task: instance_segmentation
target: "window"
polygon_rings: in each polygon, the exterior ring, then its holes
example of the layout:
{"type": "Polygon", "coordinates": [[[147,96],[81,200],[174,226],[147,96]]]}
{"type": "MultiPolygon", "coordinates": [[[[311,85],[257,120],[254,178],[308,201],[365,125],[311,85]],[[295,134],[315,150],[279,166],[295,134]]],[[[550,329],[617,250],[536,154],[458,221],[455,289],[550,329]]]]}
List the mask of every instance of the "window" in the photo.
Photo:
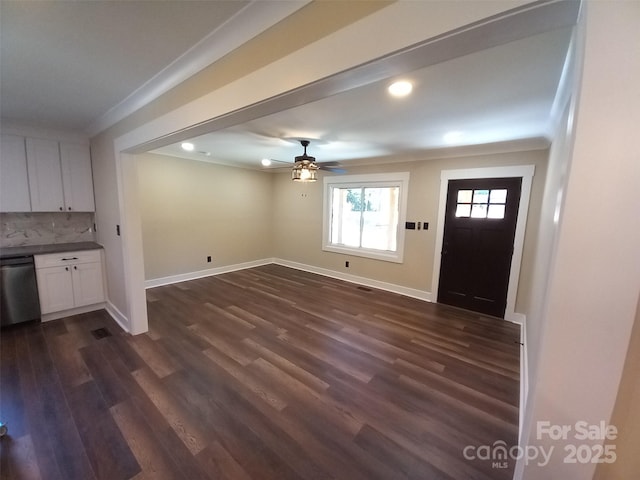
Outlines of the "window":
{"type": "Polygon", "coordinates": [[[357,176],[339,176],[325,177],[325,198],[323,242],[323,250],[391,261],[401,263],[402,259],[404,239],[404,224],[409,173],[395,173],[357,176]]]}
{"type": "Polygon", "coordinates": [[[507,193],[507,189],[494,189],[490,190],[482,189],[476,189],[474,190],[459,190],[457,196],[457,200],[455,216],[457,217],[499,219],[504,219],[505,211],[507,193]]]}

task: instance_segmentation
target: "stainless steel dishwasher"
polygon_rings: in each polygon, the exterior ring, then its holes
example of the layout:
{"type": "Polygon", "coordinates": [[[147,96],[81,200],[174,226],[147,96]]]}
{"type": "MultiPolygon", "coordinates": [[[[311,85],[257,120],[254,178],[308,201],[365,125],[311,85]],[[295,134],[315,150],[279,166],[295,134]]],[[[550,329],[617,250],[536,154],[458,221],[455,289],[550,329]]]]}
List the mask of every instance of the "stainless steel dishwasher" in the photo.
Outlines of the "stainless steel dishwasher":
{"type": "Polygon", "coordinates": [[[34,262],[33,256],[18,256],[12,257],[0,258],[1,277],[0,282],[0,325],[3,326],[40,319],[41,315],[34,262]]]}

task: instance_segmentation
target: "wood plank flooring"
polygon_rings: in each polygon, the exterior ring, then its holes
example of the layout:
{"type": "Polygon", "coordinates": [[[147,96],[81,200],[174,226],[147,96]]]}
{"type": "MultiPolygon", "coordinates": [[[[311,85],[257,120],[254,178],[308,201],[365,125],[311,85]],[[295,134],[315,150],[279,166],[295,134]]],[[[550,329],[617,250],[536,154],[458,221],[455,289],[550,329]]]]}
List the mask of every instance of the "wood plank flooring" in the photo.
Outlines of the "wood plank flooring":
{"type": "Polygon", "coordinates": [[[277,480],[298,479],[511,479],[514,463],[495,469],[491,461],[466,460],[462,449],[502,441],[509,447],[517,442],[519,379],[519,327],[507,322],[274,265],[260,267],[148,290],[149,333],[134,337],[124,334],[103,310],[51,322],[12,327],[1,331],[0,372],[0,419],[9,425],[9,436],[1,438],[0,479],[124,480],[177,479],[277,480]],[[101,338],[91,333],[103,327],[112,335],[101,338]]]}

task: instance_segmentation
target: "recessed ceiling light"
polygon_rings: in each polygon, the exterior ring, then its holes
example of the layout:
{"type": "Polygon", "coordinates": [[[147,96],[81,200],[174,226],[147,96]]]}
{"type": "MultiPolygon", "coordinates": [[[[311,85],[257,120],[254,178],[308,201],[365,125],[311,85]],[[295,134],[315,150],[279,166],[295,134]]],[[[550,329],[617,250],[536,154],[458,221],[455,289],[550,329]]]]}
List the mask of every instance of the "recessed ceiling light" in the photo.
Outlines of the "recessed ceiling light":
{"type": "Polygon", "coordinates": [[[181,148],[186,151],[193,151],[195,147],[194,144],[187,142],[185,142],[181,144],[181,148]]]}
{"type": "Polygon", "coordinates": [[[265,158],[261,160],[262,165],[265,166],[270,166],[272,162],[271,161],[270,159],[265,158]]]}
{"type": "Polygon", "coordinates": [[[459,131],[450,131],[443,135],[443,139],[445,143],[452,144],[459,142],[462,138],[463,137],[463,133],[459,131]]]}
{"type": "Polygon", "coordinates": [[[407,81],[397,81],[388,86],[388,91],[392,96],[397,97],[403,97],[409,95],[411,92],[413,87],[411,83],[407,81]]]}

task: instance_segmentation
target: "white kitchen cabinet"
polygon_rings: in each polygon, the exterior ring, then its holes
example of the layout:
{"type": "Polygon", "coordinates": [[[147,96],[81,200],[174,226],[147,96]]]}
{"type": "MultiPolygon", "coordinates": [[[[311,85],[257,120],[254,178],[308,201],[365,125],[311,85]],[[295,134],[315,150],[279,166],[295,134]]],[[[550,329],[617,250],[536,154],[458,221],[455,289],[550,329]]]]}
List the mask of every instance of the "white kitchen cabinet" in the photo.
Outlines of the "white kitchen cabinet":
{"type": "Polygon", "coordinates": [[[27,161],[32,212],[49,212],[65,210],[60,161],[59,145],[57,141],[45,139],[26,138],[27,161]]]}
{"type": "Polygon", "coordinates": [[[72,276],[74,303],[74,307],[79,307],[98,303],[104,301],[104,291],[102,277],[102,268],[100,262],[92,262],[90,263],[82,263],[73,265],[72,276]]]}
{"type": "Polygon", "coordinates": [[[13,135],[2,134],[0,141],[0,211],[5,212],[26,212],[31,211],[25,141],[24,137],[13,135]]]}
{"type": "Polygon", "coordinates": [[[65,210],[70,211],[87,212],[96,210],[95,209],[90,150],[87,145],[74,144],[62,142],[60,144],[60,154],[65,210]]]}
{"type": "Polygon", "coordinates": [[[71,309],[75,307],[73,291],[73,284],[72,273],[69,266],[59,266],[57,267],[50,267],[36,270],[41,312],[43,314],[71,309]]]}
{"type": "Polygon", "coordinates": [[[104,290],[101,250],[82,251],[48,254],[34,256],[35,262],[41,310],[42,315],[94,305],[100,309],[104,300],[104,290]]]}
{"type": "Polygon", "coordinates": [[[89,146],[45,139],[27,138],[26,143],[28,174],[31,203],[31,211],[38,212],[72,211],[87,212],[95,210],[90,153],[89,146]]]}

